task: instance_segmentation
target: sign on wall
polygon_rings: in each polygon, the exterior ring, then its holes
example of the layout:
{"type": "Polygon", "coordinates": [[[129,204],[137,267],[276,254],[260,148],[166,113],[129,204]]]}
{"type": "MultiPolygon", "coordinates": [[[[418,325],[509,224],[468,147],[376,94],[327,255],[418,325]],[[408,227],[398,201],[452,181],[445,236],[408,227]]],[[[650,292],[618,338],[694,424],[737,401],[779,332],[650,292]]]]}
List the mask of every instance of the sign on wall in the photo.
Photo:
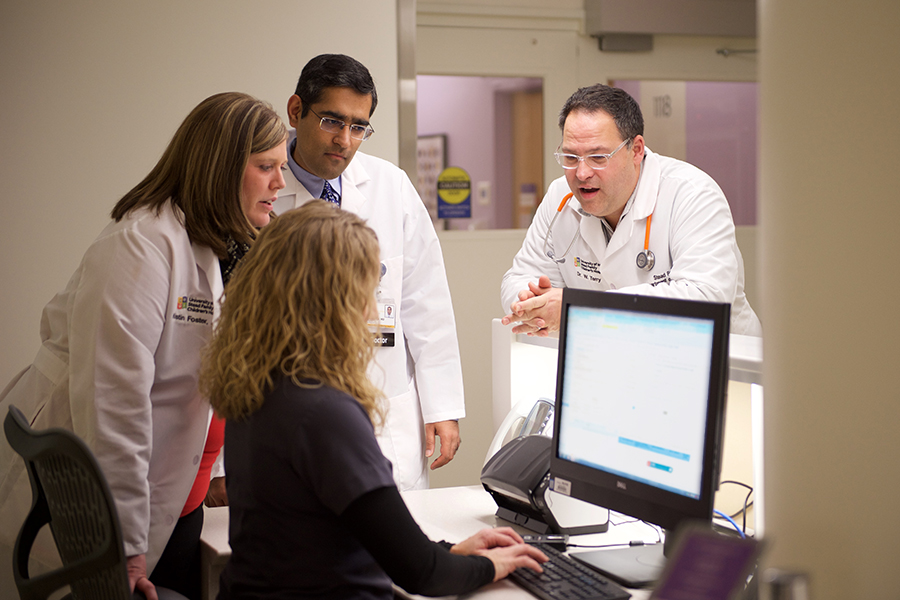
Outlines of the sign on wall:
{"type": "Polygon", "coordinates": [[[433,221],[437,218],[437,181],[440,174],[446,167],[447,143],[447,137],[444,133],[435,135],[419,136],[417,142],[417,190],[433,221]]]}
{"type": "Polygon", "coordinates": [[[449,167],[439,174],[437,185],[438,203],[438,218],[471,218],[471,179],[466,171],[458,167],[449,167]]]}

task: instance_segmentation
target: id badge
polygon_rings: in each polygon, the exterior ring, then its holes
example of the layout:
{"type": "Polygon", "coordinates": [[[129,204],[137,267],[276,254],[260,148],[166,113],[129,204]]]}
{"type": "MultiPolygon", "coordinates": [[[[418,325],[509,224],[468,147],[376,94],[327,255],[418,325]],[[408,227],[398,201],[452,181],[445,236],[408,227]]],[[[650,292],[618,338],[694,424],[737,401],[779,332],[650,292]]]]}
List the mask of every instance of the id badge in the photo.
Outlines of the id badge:
{"type": "Polygon", "coordinates": [[[369,321],[369,325],[375,336],[375,345],[382,347],[395,347],[395,327],[397,316],[397,304],[393,299],[378,296],[377,303],[378,322],[369,321]]]}

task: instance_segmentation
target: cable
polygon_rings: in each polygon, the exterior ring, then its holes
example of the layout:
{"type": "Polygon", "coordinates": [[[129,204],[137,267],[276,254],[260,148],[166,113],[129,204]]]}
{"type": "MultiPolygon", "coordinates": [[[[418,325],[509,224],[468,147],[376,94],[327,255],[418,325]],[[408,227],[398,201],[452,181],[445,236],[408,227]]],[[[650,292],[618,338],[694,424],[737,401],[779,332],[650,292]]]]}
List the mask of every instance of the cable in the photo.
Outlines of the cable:
{"type": "Polygon", "coordinates": [[[718,510],[714,510],[714,513],[726,520],[733,526],[740,536],[742,538],[747,538],[744,532],[737,524],[732,518],[718,510]]]}
{"type": "Polygon", "coordinates": [[[739,510],[733,514],[730,515],[733,519],[738,517],[738,516],[743,514],[750,508],[754,506],[754,502],[750,501],[749,503],[745,504],[745,506],[743,509],[739,510]]]}
{"type": "MultiPolygon", "coordinates": [[[[610,518],[609,524],[614,527],[621,525],[635,523],[642,523],[652,529],[657,535],[657,542],[645,542],[641,540],[633,540],[629,542],[601,545],[583,545],[567,543],[567,547],[596,549],[603,548],[639,546],[648,546],[657,545],[662,543],[662,536],[661,529],[657,526],[649,522],[637,519],[631,519],[619,522],[615,522],[610,518]]],[[[625,516],[620,513],[611,512],[611,517],[614,515],[625,516]]]]}
{"type": "Polygon", "coordinates": [[[742,482],[731,480],[721,481],[720,485],[729,484],[739,485],[749,490],[744,501],[743,509],[734,515],[732,515],[732,518],[739,514],[743,514],[742,523],[742,527],[741,529],[742,533],[746,533],[747,510],[753,504],[752,502],[748,503],[749,499],[753,492],[753,487],[742,482]]]}
{"type": "Polygon", "coordinates": [[[602,545],[585,545],[568,543],[566,547],[579,548],[595,549],[621,547],[638,546],[651,546],[660,544],[662,542],[644,542],[637,540],[636,541],[602,545]]]}
{"type": "Polygon", "coordinates": [[[647,526],[651,528],[657,535],[657,543],[661,543],[662,539],[661,528],[654,524],[647,521],[642,520],[638,519],[630,519],[632,520],[623,521],[618,523],[614,523],[610,520],[611,525],[615,527],[616,526],[638,522],[642,523],[647,526]]]}

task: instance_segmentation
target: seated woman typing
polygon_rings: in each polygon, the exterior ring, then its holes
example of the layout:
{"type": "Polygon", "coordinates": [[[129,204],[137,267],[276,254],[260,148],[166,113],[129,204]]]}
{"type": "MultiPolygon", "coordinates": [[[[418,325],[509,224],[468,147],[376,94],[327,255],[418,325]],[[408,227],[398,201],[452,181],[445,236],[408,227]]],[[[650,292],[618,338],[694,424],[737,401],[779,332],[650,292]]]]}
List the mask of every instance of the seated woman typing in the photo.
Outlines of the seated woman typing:
{"type": "Polygon", "coordinates": [[[392,598],[392,580],[409,592],[428,595],[460,594],[502,578],[519,566],[538,570],[546,558],[509,528],[487,529],[454,546],[430,541],[411,517],[393,481],[390,462],[382,455],[373,432],[383,416],[378,392],[365,375],[373,350],[373,335],[366,323],[374,316],[376,288],[380,275],[379,248],[375,233],[355,214],[334,209],[325,202],[312,202],[275,219],[263,232],[228,286],[222,316],[204,360],[200,382],[218,413],[227,420],[225,438],[226,487],[230,505],[230,542],[233,553],[221,576],[219,598],[392,598]]]}

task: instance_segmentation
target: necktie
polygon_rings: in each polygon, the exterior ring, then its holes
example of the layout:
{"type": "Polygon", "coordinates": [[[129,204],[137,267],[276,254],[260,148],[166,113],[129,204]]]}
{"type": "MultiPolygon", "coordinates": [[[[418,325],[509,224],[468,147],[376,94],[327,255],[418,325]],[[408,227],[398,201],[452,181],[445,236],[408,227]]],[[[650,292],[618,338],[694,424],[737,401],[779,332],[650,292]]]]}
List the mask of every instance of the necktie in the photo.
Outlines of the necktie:
{"type": "Polygon", "coordinates": [[[340,206],[340,197],[327,180],[324,183],[324,187],[322,192],[320,198],[332,203],[337,206],[340,206]]]}

